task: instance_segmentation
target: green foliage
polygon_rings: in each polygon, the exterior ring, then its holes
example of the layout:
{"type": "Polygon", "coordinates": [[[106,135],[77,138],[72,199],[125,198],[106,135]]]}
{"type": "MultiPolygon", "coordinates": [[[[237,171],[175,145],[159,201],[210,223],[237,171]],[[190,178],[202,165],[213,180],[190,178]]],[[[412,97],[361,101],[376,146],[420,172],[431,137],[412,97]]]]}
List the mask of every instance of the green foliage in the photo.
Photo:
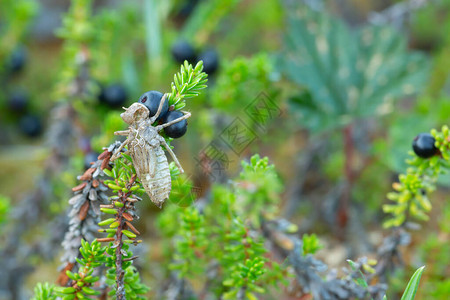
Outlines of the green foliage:
{"type": "Polygon", "coordinates": [[[33,298],[30,299],[33,300],[56,300],[56,296],[54,294],[54,286],[47,282],[43,284],[39,283],[37,284],[34,289],[34,294],[33,298]]]}
{"type": "Polygon", "coordinates": [[[223,17],[228,14],[234,6],[240,2],[240,0],[209,0],[211,1],[200,2],[198,8],[194,12],[193,16],[190,17],[188,23],[184,26],[183,30],[182,35],[186,37],[195,37],[196,41],[200,44],[202,44],[206,42],[212,30],[216,29],[218,24],[223,17]]]}
{"type": "Polygon", "coordinates": [[[174,75],[174,80],[171,85],[171,93],[166,94],[169,103],[169,107],[173,105],[175,110],[181,109],[185,107],[185,99],[186,99],[198,96],[199,92],[203,89],[207,87],[207,73],[202,72],[203,68],[203,61],[198,62],[194,69],[186,60],[181,67],[180,72],[174,75]]]}
{"type": "Polygon", "coordinates": [[[315,234],[309,234],[311,235],[305,234],[302,236],[303,254],[303,255],[312,254],[314,254],[324,246],[322,245],[321,245],[319,240],[315,234]]]}
{"type": "MultiPolygon", "coordinates": [[[[0,18],[2,21],[2,25],[0,28],[0,62],[3,62],[6,57],[11,54],[14,49],[22,40],[32,19],[36,15],[38,8],[38,2],[34,0],[2,0],[0,4],[0,18]]],[[[3,67],[3,63],[0,63],[0,72],[3,67]]]]}
{"type": "MultiPolygon", "coordinates": [[[[112,238],[115,236],[114,247],[112,242],[106,250],[108,256],[105,264],[108,268],[106,276],[108,285],[114,286],[118,286],[117,269],[117,253],[116,248],[120,246],[121,259],[120,264],[124,272],[124,284],[125,294],[127,299],[146,299],[145,294],[150,290],[147,286],[141,282],[140,275],[136,268],[132,265],[133,253],[129,249],[129,244],[133,243],[135,244],[141,241],[136,239],[139,233],[127,220],[135,215],[133,202],[128,201],[133,198],[137,201],[138,197],[133,194],[136,193],[141,194],[145,192],[139,182],[130,156],[126,154],[121,154],[123,155],[114,161],[114,165],[111,171],[104,169],[105,174],[113,178],[115,180],[105,180],[104,183],[115,193],[119,195],[111,197],[111,206],[101,208],[102,212],[114,216],[99,223],[100,226],[109,226],[108,229],[98,230],[108,234],[106,238],[112,238]],[[125,217],[126,213],[130,217],[125,217]],[[125,228],[124,222],[127,224],[125,228]]],[[[109,293],[110,296],[116,296],[116,289],[112,289],[109,293]]]]}
{"type": "Polygon", "coordinates": [[[242,170],[239,178],[236,182],[236,194],[238,197],[239,206],[236,207],[240,215],[248,217],[252,223],[259,227],[260,214],[264,214],[267,218],[277,213],[280,200],[279,196],[283,188],[282,184],[273,164],[269,164],[268,157],[261,158],[258,154],[251,157],[250,162],[242,161],[242,170]]]}
{"type": "MultiPolygon", "coordinates": [[[[140,184],[138,178],[136,178],[131,189],[126,188],[132,178],[132,177],[136,177],[136,171],[132,163],[132,159],[128,154],[122,153],[118,159],[114,161],[114,167],[110,170],[104,168],[104,173],[115,180],[105,180],[104,183],[111,189],[113,193],[119,193],[119,191],[126,193],[135,192],[141,194],[145,192],[145,191],[140,184]]],[[[114,198],[110,198],[115,201],[115,196],[114,198]]]]}
{"type": "Polygon", "coordinates": [[[91,8],[92,4],[92,0],[73,0],[72,5],[69,12],[63,20],[63,27],[59,29],[57,33],[59,37],[60,37],[78,44],[79,43],[86,43],[92,40],[94,36],[94,29],[90,21],[92,10],[91,8]]]}
{"type": "MultiPolygon", "coordinates": [[[[273,68],[274,70],[273,61],[270,56],[265,53],[258,53],[248,57],[239,56],[231,61],[225,61],[221,64],[221,68],[209,96],[203,106],[212,107],[214,111],[208,110],[200,111],[201,131],[205,138],[214,138],[214,131],[221,130],[224,128],[217,128],[217,120],[225,120],[230,123],[237,117],[245,124],[248,129],[240,129],[240,135],[243,140],[253,140],[258,132],[269,130],[270,125],[276,123],[272,120],[277,117],[280,112],[279,108],[281,99],[280,95],[280,91],[274,83],[273,68]]],[[[264,141],[271,135],[262,134],[257,137],[264,141]]],[[[220,131],[215,133],[220,135],[220,131]]]]}
{"type": "Polygon", "coordinates": [[[115,10],[106,9],[102,10],[91,19],[92,25],[95,29],[95,38],[90,44],[90,50],[93,63],[91,67],[92,76],[102,83],[120,81],[124,83],[128,90],[134,93],[142,93],[141,86],[139,69],[137,69],[136,60],[145,59],[136,53],[136,49],[142,48],[142,39],[141,34],[143,30],[143,26],[140,17],[140,12],[138,8],[129,3],[124,3],[115,10]]]}
{"type": "Polygon", "coordinates": [[[264,293],[264,288],[255,284],[255,282],[265,273],[264,266],[264,261],[261,257],[257,257],[252,260],[247,258],[244,263],[240,263],[236,266],[235,271],[231,273],[230,277],[223,282],[224,286],[230,287],[230,290],[223,294],[223,299],[247,299],[254,300],[258,299],[255,293],[264,293]],[[245,294],[245,298],[239,295],[242,293],[245,294]]]}
{"type": "Polygon", "coordinates": [[[146,52],[150,62],[156,63],[158,58],[160,58],[162,50],[162,33],[161,26],[162,20],[166,15],[163,9],[166,5],[171,5],[171,3],[167,3],[165,5],[161,2],[154,0],[144,0],[144,6],[143,13],[145,25],[145,30],[146,52]]]}
{"type": "Polygon", "coordinates": [[[7,221],[9,212],[11,207],[10,203],[10,199],[4,196],[0,195],[0,225],[1,225],[7,221]]]}
{"type": "MultiPolygon", "coordinates": [[[[107,272],[108,284],[115,285],[117,289],[111,290],[110,295],[117,294],[121,284],[117,272],[121,273],[119,266],[125,271],[124,284],[126,296],[130,299],[143,299],[149,288],[140,282],[140,276],[136,269],[132,266],[133,254],[129,249],[129,244],[142,242],[136,239],[139,233],[130,222],[136,217],[134,203],[141,198],[135,194],[144,194],[145,192],[141,185],[132,161],[131,156],[121,152],[121,157],[115,160],[112,170],[104,169],[104,173],[113,179],[102,182],[118,195],[110,197],[111,203],[100,208],[103,213],[113,215],[99,223],[100,226],[108,226],[108,228],[98,230],[107,234],[106,238],[99,239],[104,242],[115,241],[106,249],[109,256],[106,264],[109,268],[107,272]],[[121,256],[117,253],[120,248],[121,256]]],[[[176,109],[182,109],[185,105],[185,99],[197,96],[200,90],[206,87],[206,74],[202,72],[203,66],[201,62],[194,68],[186,62],[181,67],[180,73],[176,74],[172,86],[172,93],[168,94],[169,104],[176,109]]],[[[190,235],[195,229],[197,222],[202,220],[194,210],[191,216],[186,215],[183,220],[186,224],[180,235],[184,236],[188,242],[177,244],[180,264],[174,264],[174,268],[187,272],[191,267],[189,255],[193,254],[186,250],[193,248],[192,244],[198,241],[189,240],[190,235]],[[191,233],[188,229],[193,229],[191,233]]],[[[115,130],[119,120],[112,115],[105,124],[110,134],[115,130]]],[[[179,176],[179,171],[173,162],[169,165],[172,178],[175,182],[184,178],[184,176],[179,176]]],[[[174,193],[172,198],[183,197],[186,193],[178,194],[174,193]]],[[[107,135],[98,138],[99,142],[107,140],[107,135]]],[[[184,184],[180,183],[179,187],[187,192],[184,184]]]]}
{"type": "Polygon", "coordinates": [[[172,269],[179,270],[181,277],[188,277],[188,275],[202,274],[205,270],[205,265],[203,260],[205,251],[208,245],[208,239],[206,235],[205,223],[205,219],[195,207],[189,207],[184,210],[182,214],[182,219],[179,225],[178,236],[181,238],[175,242],[175,253],[173,257],[174,261],[171,265],[172,269]]]}
{"type": "MultiPolygon", "coordinates": [[[[122,261],[122,267],[125,272],[124,279],[124,283],[126,295],[126,299],[137,299],[141,300],[148,299],[144,295],[151,289],[141,282],[140,275],[136,268],[132,265],[132,261],[122,261]]],[[[106,283],[110,286],[116,286],[116,268],[115,263],[116,257],[115,248],[112,248],[112,244],[105,250],[109,255],[106,260],[106,264],[105,265],[109,268],[106,273],[106,283]]],[[[129,244],[125,243],[122,248],[123,252],[127,255],[123,255],[124,259],[133,257],[133,253],[129,249],[129,244]]],[[[108,296],[116,296],[116,289],[111,289],[108,296]]]]}
{"type": "Polygon", "coordinates": [[[172,182],[172,189],[169,197],[169,201],[180,207],[187,207],[192,206],[194,202],[196,197],[195,193],[195,189],[189,177],[185,174],[179,174],[179,168],[173,163],[171,168],[172,182]]]}
{"type": "Polygon", "coordinates": [[[307,88],[309,93],[292,98],[292,108],[301,115],[302,125],[314,130],[330,129],[346,125],[358,118],[389,113],[393,110],[393,101],[400,97],[420,91],[426,79],[428,66],[427,61],[423,55],[408,52],[406,40],[404,36],[387,27],[366,26],[357,32],[353,32],[342,22],[325,13],[311,10],[305,5],[296,4],[286,7],[288,15],[288,27],[285,39],[285,48],[279,59],[279,68],[292,82],[307,88]]]}
{"type": "Polygon", "coordinates": [[[411,159],[406,162],[410,165],[405,174],[399,175],[399,182],[392,185],[395,191],[387,194],[388,199],[396,203],[383,205],[383,211],[392,215],[384,224],[385,227],[401,226],[406,221],[408,216],[420,220],[428,220],[427,212],[431,211],[431,203],[426,194],[435,190],[438,176],[444,173],[449,167],[450,153],[448,148],[449,140],[449,127],[443,126],[440,132],[433,129],[431,133],[434,137],[436,141],[435,146],[440,150],[440,154],[427,159],[420,158],[410,151],[411,159]]]}
{"type": "MultiPolygon", "coordinates": [[[[158,227],[165,240],[162,251],[166,257],[167,273],[176,273],[194,289],[203,288],[213,295],[201,295],[206,299],[258,299],[260,294],[269,294],[269,287],[287,279],[286,269],[271,257],[262,228],[278,213],[282,183],[273,165],[256,155],[248,162],[242,162],[242,173],[230,186],[216,185],[197,207],[192,206],[195,196],[191,180],[171,162],[172,190],[169,201],[158,219],[158,227]]],[[[307,89],[304,95],[292,99],[292,110],[301,114],[308,128],[319,130],[340,127],[361,118],[391,112],[393,100],[420,90],[426,76],[427,62],[422,55],[408,52],[405,38],[388,28],[367,27],[355,32],[325,13],[310,11],[303,5],[298,10],[288,8],[288,31],[284,56],[276,66],[292,83],[307,89]]],[[[170,32],[172,24],[164,24],[165,13],[172,3],[146,0],[142,11],[121,10],[92,14],[90,0],[73,0],[70,12],[64,19],[59,35],[65,39],[62,74],[59,87],[60,98],[67,99],[73,95],[74,82],[87,74],[87,94],[79,101],[72,102],[83,124],[90,120],[104,120],[103,134],[92,141],[97,151],[111,142],[114,132],[124,126],[117,112],[108,114],[84,104],[97,93],[97,80],[103,83],[122,76],[122,82],[136,94],[141,91],[139,85],[148,80],[155,81],[164,74],[164,47],[175,33],[170,32]],[[147,54],[151,60],[146,64],[143,45],[147,47],[147,54]],[[89,62],[81,67],[84,58],[89,62]]],[[[277,74],[272,72],[275,65],[267,54],[261,53],[248,58],[240,57],[229,63],[225,61],[207,103],[199,103],[236,117],[262,90],[272,96],[278,93],[273,81],[277,74]]],[[[437,177],[448,165],[448,136],[443,133],[434,133],[442,155],[428,160],[412,157],[411,167],[394,187],[396,191],[388,197],[396,203],[384,209],[394,217],[387,226],[400,226],[410,217],[425,219],[431,205],[424,193],[434,190],[437,177]]],[[[47,284],[37,286],[35,299],[55,299],[55,290],[63,299],[86,298],[99,293],[93,289],[93,269],[106,265],[107,286],[117,285],[117,258],[116,243],[100,248],[82,241],[79,273],[67,273],[73,281],[71,287],[55,288],[47,284]]],[[[111,215],[100,223],[108,238],[114,238],[123,222],[118,220],[120,210],[130,204],[118,198],[144,192],[138,179],[130,184],[136,174],[129,156],[123,154],[106,173],[113,179],[103,182],[112,190],[111,205],[102,207],[102,212],[111,215]]],[[[183,31],[184,38],[195,42],[195,48],[204,46],[220,21],[240,0],[212,0],[201,1],[188,19],[183,31]]],[[[170,92],[166,94],[173,109],[184,109],[186,99],[197,96],[206,86],[207,78],[201,62],[194,67],[185,62],[174,78],[170,92]]],[[[149,288],[141,282],[140,274],[133,265],[133,254],[129,245],[138,242],[136,232],[122,228],[125,240],[121,250],[127,299],[145,299],[149,288]]],[[[314,254],[321,246],[316,234],[304,234],[302,238],[302,255],[314,254]]],[[[351,268],[362,276],[353,278],[358,284],[368,287],[363,273],[372,271],[370,264],[362,265],[349,261],[351,268]]],[[[205,115],[204,130],[215,130],[206,124],[222,117],[205,110],[196,112],[205,115]]],[[[274,20],[274,13],[263,9],[252,13],[260,18],[274,20]]],[[[442,256],[448,251],[441,241],[431,241],[428,249],[442,246],[442,256]]],[[[260,1],[263,8],[274,8],[281,4],[277,1],[260,1]]],[[[243,122],[253,128],[257,125],[245,113],[243,122]]],[[[7,0],[0,4],[16,5],[33,2],[7,0]]],[[[342,175],[336,167],[341,161],[331,166],[337,181],[342,175]]],[[[250,53],[256,46],[248,45],[238,53],[250,53]]],[[[0,33],[0,61],[4,35],[0,33]]],[[[2,220],[2,201],[0,197],[0,224],[2,220]]],[[[0,17],[9,15],[0,8],[0,17]]],[[[407,289],[415,291],[414,284],[410,283],[407,289]]],[[[116,290],[110,290],[110,297],[115,296],[116,290]]],[[[275,49],[279,44],[269,41],[275,49]]],[[[368,178],[367,184],[377,182],[368,178]]],[[[282,26],[276,19],[274,26],[282,26]]],[[[447,117],[443,111],[439,118],[447,117]]]]}
{"type": "Polygon", "coordinates": [[[211,104],[217,109],[232,114],[240,113],[244,107],[256,98],[262,90],[272,95],[274,91],[273,84],[270,76],[273,69],[273,64],[266,53],[256,54],[249,58],[243,57],[239,57],[230,62],[223,65],[223,69],[219,75],[211,96],[211,104]]]}
{"type": "Polygon", "coordinates": [[[273,194],[267,190],[268,178],[272,179],[271,187],[279,191],[281,185],[275,171],[274,166],[269,164],[267,158],[261,158],[256,154],[249,163],[243,163],[243,170],[237,182],[243,182],[252,187],[252,191],[258,198],[251,198],[253,194],[248,191],[239,193],[239,187],[235,193],[225,186],[219,185],[214,185],[211,192],[211,204],[206,206],[202,214],[195,206],[184,208],[173,205],[167,205],[158,219],[158,226],[164,235],[170,242],[165,244],[164,249],[170,262],[170,269],[177,271],[179,276],[184,279],[206,282],[212,287],[208,292],[214,292],[217,298],[222,296],[226,299],[236,299],[237,295],[241,295],[247,299],[257,299],[256,294],[268,292],[268,286],[286,282],[286,270],[276,262],[266,257],[267,251],[264,246],[264,239],[260,231],[256,230],[259,226],[261,215],[257,209],[245,210],[251,201],[258,201],[260,209],[264,202],[270,212],[273,199],[273,194]],[[207,270],[212,265],[216,266],[218,275],[209,279],[207,270]]]}
{"type": "Polygon", "coordinates": [[[232,221],[228,232],[225,236],[225,247],[224,256],[220,259],[225,273],[223,285],[229,288],[224,294],[224,299],[236,299],[239,292],[245,292],[247,299],[258,299],[253,293],[263,293],[265,290],[262,285],[260,280],[266,269],[265,265],[266,259],[262,256],[266,251],[263,245],[262,239],[253,237],[250,231],[237,216],[232,221]]]}
{"type": "Polygon", "coordinates": [[[99,277],[94,275],[94,270],[105,263],[106,259],[105,252],[107,247],[102,247],[100,243],[95,240],[90,244],[82,239],[80,250],[81,258],[77,258],[77,261],[80,266],[79,272],[75,273],[68,271],[66,272],[67,276],[73,281],[70,287],[58,287],[54,288],[55,294],[64,300],[77,299],[96,299],[90,296],[100,295],[100,292],[93,289],[93,285],[99,280],[99,277]]]}
{"type": "Polygon", "coordinates": [[[225,255],[223,256],[224,264],[228,265],[230,269],[230,273],[234,273],[236,265],[242,262],[246,262],[248,258],[262,256],[266,252],[261,238],[253,236],[250,230],[242,221],[239,217],[234,217],[225,236],[225,255]]]}

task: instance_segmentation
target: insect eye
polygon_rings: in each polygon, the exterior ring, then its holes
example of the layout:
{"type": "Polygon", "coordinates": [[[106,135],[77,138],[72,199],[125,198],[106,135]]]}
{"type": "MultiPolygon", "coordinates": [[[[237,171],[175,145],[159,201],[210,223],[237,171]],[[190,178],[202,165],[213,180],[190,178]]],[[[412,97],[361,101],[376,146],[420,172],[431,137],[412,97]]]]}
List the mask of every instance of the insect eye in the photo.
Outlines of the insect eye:
{"type": "Polygon", "coordinates": [[[146,95],[145,97],[141,98],[140,101],[141,103],[145,103],[147,100],[148,99],[146,95]]]}

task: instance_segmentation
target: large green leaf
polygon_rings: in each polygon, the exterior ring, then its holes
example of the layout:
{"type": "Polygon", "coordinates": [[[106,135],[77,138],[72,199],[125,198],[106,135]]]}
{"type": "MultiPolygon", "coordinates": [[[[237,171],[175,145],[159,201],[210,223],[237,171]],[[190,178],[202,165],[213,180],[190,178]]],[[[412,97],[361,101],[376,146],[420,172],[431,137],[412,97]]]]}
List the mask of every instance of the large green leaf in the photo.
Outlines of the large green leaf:
{"type": "Polygon", "coordinates": [[[295,5],[287,7],[287,31],[285,36],[284,49],[279,57],[278,66],[280,70],[289,79],[308,90],[312,97],[314,105],[309,104],[304,107],[297,102],[297,107],[303,115],[318,114],[321,118],[325,117],[332,120],[335,126],[343,125],[358,118],[388,113],[393,110],[393,101],[404,96],[420,91],[426,81],[428,70],[428,61],[425,56],[419,53],[408,51],[406,40],[403,35],[388,27],[366,26],[358,30],[351,30],[346,24],[323,12],[314,11],[303,5],[295,5]]]}

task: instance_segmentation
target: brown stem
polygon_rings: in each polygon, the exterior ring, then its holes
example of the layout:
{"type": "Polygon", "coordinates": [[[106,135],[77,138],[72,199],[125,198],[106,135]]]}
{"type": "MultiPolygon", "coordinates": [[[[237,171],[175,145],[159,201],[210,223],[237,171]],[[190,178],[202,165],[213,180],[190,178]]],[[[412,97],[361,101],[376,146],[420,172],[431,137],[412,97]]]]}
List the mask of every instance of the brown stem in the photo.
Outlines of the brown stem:
{"type": "MultiPolygon", "coordinates": [[[[123,260],[122,255],[123,240],[122,239],[123,235],[123,231],[127,225],[124,215],[126,213],[128,200],[131,194],[131,192],[124,193],[126,192],[119,191],[119,200],[124,206],[117,209],[117,215],[116,219],[119,223],[116,233],[115,238],[115,242],[114,246],[116,247],[115,252],[116,260],[115,258],[116,274],[116,300],[125,300],[125,287],[124,280],[125,272],[123,269],[122,264],[123,260]]],[[[135,182],[136,176],[132,176],[130,180],[127,185],[128,190],[133,186],[135,182]]]]}
{"type": "MultiPolygon", "coordinates": [[[[122,239],[123,235],[123,231],[125,226],[123,215],[125,208],[125,206],[118,209],[117,220],[120,224],[117,229],[116,234],[116,239],[115,244],[116,248],[115,253],[116,257],[115,261],[116,271],[116,300],[125,300],[125,293],[124,278],[125,272],[122,267],[122,249],[123,243],[122,239]]],[[[127,195],[124,192],[121,196],[121,201],[122,203],[126,202],[127,195]]]]}

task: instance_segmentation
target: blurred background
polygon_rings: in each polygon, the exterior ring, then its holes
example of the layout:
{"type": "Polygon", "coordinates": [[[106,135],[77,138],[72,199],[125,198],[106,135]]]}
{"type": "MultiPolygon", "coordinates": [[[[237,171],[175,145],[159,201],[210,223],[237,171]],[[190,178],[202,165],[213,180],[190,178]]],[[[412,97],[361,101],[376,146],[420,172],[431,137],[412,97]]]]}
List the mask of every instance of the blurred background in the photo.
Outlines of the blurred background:
{"type": "MultiPolygon", "coordinates": [[[[450,0],[284,0],[174,0],[110,1],[2,0],[0,4],[0,260],[0,299],[29,299],[32,288],[38,281],[55,282],[63,250],[60,245],[68,226],[67,211],[72,187],[78,184],[77,178],[114,139],[113,131],[127,128],[119,116],[122,106],[128,106],[150,89],[168,93],[174,76],[185,59],[194,64],[201,60],[208,75],[208,88],[197,97],[187,100],[186,110],[192,113],[186,135],[172,143],[197,198],[207,198],[211,184],[227,182],[239,174],[241,161],[256,153],[268,157],[275,165],[284,187],[278,206],[280,215],[298,226],[300,233],[316,233],[324,246],[317,254],[330,266],[338,267],[348,258],[373,254],[386,232],[381,227],[384,216],[381,207],[388,201],[385,196],[399,173],[404,171],[412,140],[417,134],[448,123],[450,112],[450,0]]],[[[405,251],[406,267],[391,278],[390,287],[393,299],[400,293],[415,265],[427,265],[418,299],[446,299],[450,293],[449,269],[450,261],[448,188],[450,177],[446,176],[440,183],[440,190],[434,195],[430,221],[412,235],[412,241],[405,251]]],[[[143,201],[139,207],[141,218],[138,224],[145,242],[139,249],[144,279],[153,287],[161,273],[163,258],[161,233],[154,222],[162,212],[149,201],[143,201]]]]}

